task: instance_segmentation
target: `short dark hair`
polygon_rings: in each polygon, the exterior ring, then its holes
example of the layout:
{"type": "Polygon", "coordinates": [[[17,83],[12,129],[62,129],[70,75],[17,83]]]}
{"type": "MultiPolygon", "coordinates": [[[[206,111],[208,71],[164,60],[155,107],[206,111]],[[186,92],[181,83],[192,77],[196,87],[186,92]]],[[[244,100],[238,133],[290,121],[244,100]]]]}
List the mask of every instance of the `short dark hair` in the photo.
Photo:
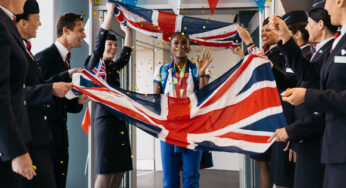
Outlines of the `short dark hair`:
{"type": "Polygon", "coordinates": [[[330,14],[329,16],[328,11],[322,8],[316,8],[311,10],[310,9],[309,16],[310,18],[315,21],[318,22],[321,20],[322,20],[324,25],[333,33],[336,33],[338,28],[338,26],[333,26],[331,23],[330,14]]]}
{"type": "Polygon", "coordinates": [[[185,34],[187,33],[181,32],[177,32],[173,33],[169,39],[170,41],[171,42],[174,37],[178,36],[182,36],[182,37],[187,39],[189,41],[190,40],[189,35],[185,34]]]}
{"type": "Polygon", "coordinates": [[[73,30],[76,21],[83,21],[83,16],[78,14],[70,13],[66,13],[64,14],[58,18],[56,26],[57,38],[59,38],[63,33],[63,28],[66,27],[71,30],[73,30]]]}
{"type": "Polygon", "coordinates": [[[308,42],[309,38],[309,34],[307,30],[305,28],[307,24],[307,22],[298,22],[296,23],[295,23],[288,25],[289,30],[294,34],[296,34],[299,30],[302,33],[303,39],[305,42],[308,42]]]}

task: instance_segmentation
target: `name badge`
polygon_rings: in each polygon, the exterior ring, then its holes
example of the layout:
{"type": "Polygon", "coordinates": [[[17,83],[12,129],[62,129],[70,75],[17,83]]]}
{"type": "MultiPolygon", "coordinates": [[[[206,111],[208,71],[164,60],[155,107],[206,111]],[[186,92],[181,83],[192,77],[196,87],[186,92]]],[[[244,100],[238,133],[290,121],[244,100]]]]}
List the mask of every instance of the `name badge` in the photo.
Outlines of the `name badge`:
{"type": "Polygon", "coordinates": [[[335,56],[334,59],[334,63],[341,63],[346,64],[346,56],[335,56]]]}
{"type": "Polygon", "coordinates": [[[286,68],[286,72],[289,73],[294,73],[294,71],[290,68],[286,68]]]}

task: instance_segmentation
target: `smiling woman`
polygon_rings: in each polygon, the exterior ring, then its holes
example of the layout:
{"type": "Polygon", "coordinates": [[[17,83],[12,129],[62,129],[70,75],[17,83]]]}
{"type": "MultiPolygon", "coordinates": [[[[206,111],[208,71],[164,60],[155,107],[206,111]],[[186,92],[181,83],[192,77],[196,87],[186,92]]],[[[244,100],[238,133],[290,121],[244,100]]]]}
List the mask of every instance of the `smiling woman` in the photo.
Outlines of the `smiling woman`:
{"type": "MultiPolygon", "coordinates": [[[[177,32],[172,34],[170,43],[170,51],[174,59],[170,63],[157,67],[154,76],[154,94],[158,94],[162,93],[175,98],[185,98],[190,95],[195,91],[204,87],[208,83],[209,75],[206,75],[206,69],[213,59],[212,54],[210,50],[207,51],[203,50],[202,58],[197,57],[197,62],[194,64],[189,60],[187,56],[190,51],[189,37],[185,33],[177,32]]],[[[183,177],[183,187],[199,187],[199,176],[200,178],[199,170],[203,151],[199,149],[196,151],[177,146],[161,141],[161,153],[163,173],[163,183],[165,188],[174,187],[180,187],[180,182],[179,171],[181,164],[183,171],[182,175],[183,177]]],[[[207,161],[206,167],[212,166],[211,161],[207,161]]]]}
{"type": "MultiPolygon", "coordinates": [[[[132,170],[132,161],[128,130],[124,121],[108,112],[106,108],[99,103],[96,102],[94,116],[96,147],[96,172],[97,176],[95,184],[95,188],[112,187],[119,187],[123,174],[127,171],[132,170]]],[[[88,58],[85,66],[88,70],[102,78],[109,83],[113,85],[120,86],[120,80],[119,71],[129,63],[130,57],[132,51],[131,46],[132,30],[125,27],[121,27],[125,34],[125,41],[124,46],[120,55],[115,62],[113,60],[118,50],[116,38],[114,34],[109,33],[110,26],[114,12],[115,4],[111,3],[107,3],[107,15],[99,30],[94,50],[92,56],[88,58]]]]}

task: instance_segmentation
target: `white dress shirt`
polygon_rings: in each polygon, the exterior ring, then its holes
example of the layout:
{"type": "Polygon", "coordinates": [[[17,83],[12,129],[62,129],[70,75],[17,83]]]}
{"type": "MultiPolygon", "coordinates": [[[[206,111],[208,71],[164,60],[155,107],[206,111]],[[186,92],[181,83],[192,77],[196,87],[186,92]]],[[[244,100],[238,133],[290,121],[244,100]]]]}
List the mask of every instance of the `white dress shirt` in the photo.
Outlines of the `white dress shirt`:
{"type": "Polygon", "coordinates": [[[58,41],[56,41],[55,44],[64,62],[66,62],[67,54],[69,53],[68,49],[64,46],[58,41]]]}

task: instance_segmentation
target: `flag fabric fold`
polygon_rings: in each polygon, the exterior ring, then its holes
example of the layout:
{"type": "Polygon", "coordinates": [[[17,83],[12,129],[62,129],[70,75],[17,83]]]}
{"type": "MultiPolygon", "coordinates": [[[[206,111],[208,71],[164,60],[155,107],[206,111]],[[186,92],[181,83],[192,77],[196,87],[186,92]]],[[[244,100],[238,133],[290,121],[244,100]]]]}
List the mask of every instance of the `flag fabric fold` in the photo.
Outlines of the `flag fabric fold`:
{"type": "Polygon", "coordinates": [[[175,32],[183,32],[189,35],[192,44],[214,47],[239,47],[241,44],[241,39],[238,33],[236,24],[197,18],[174,14],[156,10],[146,9],[137,6],[133,6],[114,0],[110,0],[108,1],[117,4],[115,11],[115,16],[119,22],[126,25],[135,30],[144,34],[161,40],[168,41],[170,36],[175,32]]]}
{"type": "Polygon", "coordinates": [[[70,98],[79,96],[83,94],[88,96],[93,100],[103,104],[111,113],[132,124],[153,136],[172,144],[192,149],[200,148],[205,149],[252,154],[261,153],[267,150],[272,143],[267,141],[276,129],[287,125],[283,113],[280,99],[269,63],[254,55],[249,55],[220,77],[200,90],[185,98],[180,99],[158,94],[141,94],[124,90],[114,86],[110,86],[107,82],[85,70],[81,73],[73,75],[73,89],[66,97],[70,98]]]}

